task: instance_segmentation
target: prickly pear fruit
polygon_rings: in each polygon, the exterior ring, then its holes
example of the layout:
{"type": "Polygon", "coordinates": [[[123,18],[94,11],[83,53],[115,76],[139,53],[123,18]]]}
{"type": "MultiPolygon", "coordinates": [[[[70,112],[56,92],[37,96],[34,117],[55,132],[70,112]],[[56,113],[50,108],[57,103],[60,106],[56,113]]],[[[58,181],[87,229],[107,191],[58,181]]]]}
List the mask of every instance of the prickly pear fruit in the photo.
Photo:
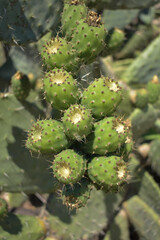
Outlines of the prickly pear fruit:
{"type": "Polygon", "coordinates": [[[90,10],[87,17],[88,18],[77,21],[77,25],[76,30],[73,35],[71,41],[74,47],[77,51],[77,54],[80,59],[81,57],[82,62],[86,63],[87,62],[94,59],[102,50],[104,46],[104,40],[106,35],[106,31],[100,17],[95,12],[91,11],[90,10]]]}
{"type": "Polygon", "coordinates": [[[69,209],[73,209],[75,208],[77,209],[85,206],[87,202],[87,201],[90,197],[90,193],[93,187],[93,186],[90,181],[86,178],[82,178],[79,183],[75,183],[73,186],[69,185],[67,185],[63,188],[62,193],[62,198],[63,204],[65,204],[69,209]]]}
{"type": "Polygon", "coordinates": [[[12,76],[11,83],[12,88],[13,92],[17,99],[21,101],[26,99],[28,96],[31,89],[31,85],[29,80],[27,76],[20,72],[18,72],[12,76]]]}
{"type": "Polygon", "coordinates": [[[70,107],[70,108],[66,110],[62,119],[64,126],[66,135],[70,138],[73,139],[80,141],[85,138],[86,138],[87,135],[90,134],[92,130],[93,120],[90,110],[81,105],[76,104],[71,106],[70,107]]]}
{"type": "Polygon", "coordinates": [[[76,31],[76,26],[77,26],[76,22],[83,18],[85,18],[87,15],[87,8],[83,1],[77,0],[71,0],[69,1],[65,1],[64,8],[62,14],[61,20],[62,26],[62,30],[65,35],[66,38],[69,39],[70,39],[74,31],[75,29],[76,31]]]}
{"type": "Polygon", "coordinates": [[[49,40],[42,48],[41,53],[41,54],[44,64],[46,67],[46,68],[50,70],[56,67],[59,68],[63,68],[68,71],[74,70],[77,66],[77,59],[75,56],[75,50],[73,50],[72,45],[63,38],[57,37],[54,39],[49,40]]]}
{"type": "Polygon", "coordinates": [[[0,198],[0,220],[4,218],[7,214],[8,212],[8,204],[7,203],[4,199],[0,198]]]}
{"type": "Polygon", "coordinates": [[[27,148],[31,150],[31,152],[35,152],[45,154],[57,153],[62,150],[68,147],[69,143],[64,133],[64,128],[62,123],[56,120],[48,119],[50,120],[38,120],[32,127],[28,134],[28,138],[26,142],[26,144],[27,148]]]}
{"type": "Polygon", "coordinates": [[[143,108],[147,106],[148,102],[148,93],[146,89],[138,89],[136,94],[136,98],[135,103],[136,107],[141,108],[143,108]]]}
{"type": "Polygon", "coordinates": [[[158,100],[160,93],[159,95],[160,91],[160,83],[157,75],[155,75],[152,80],[151,82],[148,82],[147,87],[148,95],[148,99],[149,103],[153,104],[154,103],[158,100]]]}
{"type": "Polygon", "coordinates": [[[116,150],[120,149],[121,145],[125,142],[127,134],[129,130],[129,125],[128,120],[124,121],[120,119],[113,117],[108,117],[94,124],[94,132],[89,135],[86,143],[82,145],[83,150],[87,153],[95,154],[104,155],[111,152],[115,152],[116,150]]]}
{"type": "Polygon", "coordinates": [[[94,157],[88,165],[88,175],[89,177],[97,187],[107,192],[109,191],[116,192],[120,190],[122,185],[126,182],[127,176],[127,165],[124,160],[119,157],[115,156],[112,156],[108,157],[104,156],[104,157],[94,157]]]}
{"type": "Polygon", "coordinates": [[[115,111],[116,107],[118,106],[121,101],[122,97],[121,96],[121,89],[118,83],[107,77],[102,77],[98,79],[97,79],[92,83],[90,85],[87,89],[84,90],[82,98],[82,104],[87,108],[91,109],[92,113],[95,118],[99,119],[105,116],[108,116],[115,111]]]}
{"type": "Polygon", "coordinates": [[[61,110],[67,109],[70,105],[75,103],[78,101],[80,93],[79,92],[78,87],[76,82],[71,75],[66,71],[62,69],[55,69],[46,73],[44,77],[44,88],[46,100],[51,103],[54,108],[61,110]]]}
{"type": "Polygon", "coordinates": [[[54,160],[53,163],[53,171],[54,175],[59,181],[60,182],[66,184],[72,184],[78,182],[82,177],[85,171],[86,167],[86,162],[81,155],[77,154],[74,150],[68,149],[66,150],[64,150],[57,155],[56,155],[54,160]]]}

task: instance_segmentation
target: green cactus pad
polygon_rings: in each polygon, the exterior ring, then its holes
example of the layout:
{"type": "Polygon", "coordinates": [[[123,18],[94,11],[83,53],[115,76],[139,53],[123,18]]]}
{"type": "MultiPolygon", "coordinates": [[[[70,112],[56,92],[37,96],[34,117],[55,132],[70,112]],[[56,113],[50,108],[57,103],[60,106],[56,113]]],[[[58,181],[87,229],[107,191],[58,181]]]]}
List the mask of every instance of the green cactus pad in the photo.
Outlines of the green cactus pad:
{"type": "Polygon", "coordinates": [[[160,84],[157,76],[155,75],[152,80],[151,82],[148,82],[147,87],[148,95],[148,99],[149,103],[153,104],[154,103],[158,100],[160,91],[160,84]]]}
{"type": "Polygon", "coordinates": [[[73,150],[69,149],[63,151],[56,156],[55,157],[53,164],[53,168],[54,176],[61,182],[65,184],[70,184],[78,182],[82,177],[85,171],[86,166],[86,162],[83,158],[83,157],[78,154],[73,150]]]}
{"type": "Polygon", "coordinates": [[[0,219],[2,219],[7,215],[8,211],[8,205],[6,201],[4,199],[0,198],[0,219]]]}
{"type": "Polygon", "coordinates": [[[123,121],[114,117],[108,117],[94,124],[94,132],[88,136],[88,141],[84,144],[82,146],[83,150],[87,153],[103,155],[118,150],[125,141],[129,130],[128,121],[123,121]]]}
{"type": "Polygon", "coordinates": [[[77,0],[73,0],[71,1],[65,1],[64,8],[62,14],[61,20],[62,26],[62,30],[66,37],[69,39],[74,31],[77,25],[76,22],[83,18],[87,16],[87,8],[83,1],[77,0]]]}
{"type": "Polygon", "coordinates": [[[75,104],[76,105],[72,105],[69,109],[66,110],[62,119],[64,126],[66,135],[70,138],[73,139],[80,141],[84,138],[86,138],[87,135],[91,133],[92,130],[93,120],[91,113],[92,112],[88,109],[87,109],[81,105],[75,104]]]}
{"type": "Polygon", "coordinates": [[[20,72],[18,72],[14,75],[13,76],[11,80],[11,83],[13,92],[17,99],[21,101],[26,99],[28,96],[31,89],[31,85],[29,80],[27,76],[20,72]]]}
{"type": "Polygon", "coordinates": [[[62,194],[62,198],[63,204],[65,204],[69,209],[80,208],[86,206],[87,201],[90,197],[90,193],[92,189],[93,186],[90,181],[86,178],[82,178],[80,182],[79,183],[75,183],[73,186],[69,185],[66,185],[64,189],[63,187],[62,194]]]}
{"type": "Polygon", "coordinates": [[[92,110],[92,113],[95,118],[99,119],[105,116],[108,116],[115,111],[116,107],[118,106],[121,101],[122,97],[121,96],[121,89],[118,83],[107,77],[101,77],[103,78],[96,79],[88,88],[84,90],[82,98],[82,104],[86,107],[92,110]]]}
{"type": "Polygon", "coordinates": [[[88,175],[91,180],[101,189],[107,192],[110,191],[116,192],[120,190],[121,186],[126,182],[127,174],[127,166],[125,162],[119,157],[115,156],[105,157],[94,157],[88,165],[88,175]]]}
{"type": "Polygon", "coordinates": [[[52,39],[45,43],[47,44],[43,45],[41,52],[41,54],[44,64],[47,68],[48,69],[52,69],[56,67],[59,68],[63,67],[65,70],[70,71],[76,68],[77,66],[77,58],[75,58],[75,52],[72,47],[72,45],[63,38],[57,37],[54,39],[52,39]]]}
{"type": "Polygon", "coordinates": [[[78,101],[79,97],[80,93],[79,95],[78,87],[76,82],[71,75],[66,71],[62,69],[55,69],[53,70],[52,70],[47,73],[46,74],[44,78],[44,88],[46,99],[47,101],[51,103],[54,108],[61,110],[67,109],[70,105],[75,103],[78,101]]]}
{"type": "Polygon", "coordinates": [[[21,215],[16,215],[12,213],[9,213],[7,217],[4,220],[0,221],[0,239],[7,240],[20,240],[24,239],[31,240],[37,240],[44,239],[44,237],[46,233],[46,228],[43,220],[42,220],[38,217],[33,216],[21,215]]]}
{"type": "Polygon", "coordinates": [[[62,150],[68,147],[69,144],[64,132],[63,124],[60,122],[59,121],[50,119],[51,120],[38,120],[32,127],[28,134],[28,138],[26,144],[27,148],[34,152],[37,152],[45,154],[57,153],[62,150]]]}
{"type": "Polygon", "coordinates": [[[87,18],[82,20],[77,21],[76,31],[74,33],[71,41],[74,47],[77,51],[77,55],[81,58],[82,62],[87,62],[94,59],[102,50],[104,46],[104,40],[106,35],[106,31],[104,27],[104,24],[102,24],[101,19],[95,12],[91,11],[88,14],[87,18]]]}

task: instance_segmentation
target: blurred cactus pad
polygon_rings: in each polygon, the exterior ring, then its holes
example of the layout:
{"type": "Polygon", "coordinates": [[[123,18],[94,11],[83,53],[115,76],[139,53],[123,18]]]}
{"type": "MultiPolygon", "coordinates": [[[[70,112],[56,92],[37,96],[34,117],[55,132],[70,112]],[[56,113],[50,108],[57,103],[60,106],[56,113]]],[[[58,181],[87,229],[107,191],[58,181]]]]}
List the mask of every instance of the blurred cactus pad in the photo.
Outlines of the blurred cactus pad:
{"type": "Polygon", "coordinates": [[[44,0],[0,0],[0,7],[0,158],[0,240],[154,240],[160,240],[160,106],[160,4],[158,0],[44,0]]]}

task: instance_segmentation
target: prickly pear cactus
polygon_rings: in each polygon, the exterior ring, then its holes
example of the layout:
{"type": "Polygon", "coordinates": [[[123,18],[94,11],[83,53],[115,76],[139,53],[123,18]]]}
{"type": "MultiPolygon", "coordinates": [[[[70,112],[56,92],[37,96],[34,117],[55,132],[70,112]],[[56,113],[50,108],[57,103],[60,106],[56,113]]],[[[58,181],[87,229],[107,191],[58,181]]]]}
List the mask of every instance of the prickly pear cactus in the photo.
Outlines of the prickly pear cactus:
{"type": "Polygon", "coordinates": [[[57,153],[62,150],[68,147],[69,145],[69,143],[64,133],[64,129],[62,123],[56,120],[48,119],[50,120],[40,120],[35,123],[32,127],[28,134],[27,142],[26,143],[26,147],[33,152],[42,153],[44,154],[57,153]]]}
{"type": "Polygon", "coordinates": [[[43,81],[44,83],[44,89],[46,100],[51,103],[51,104],[54,108],[62,110],[65,109],[69,108],[70,105],[75,103],[78,102],[80,93],[79,94],[77,83],[73,78],[72,75],[63,69],[55,69],[46,73],[46,74],[43,81]]]}
{"type": "Polygon", "coordinates": [[[88,166],[88,173],[89,177],[93,182],[96,185],[100,188],[107,192],[109,191],[118,192],[122,186],[126,181],[127,177],[127,165],[124,160],[119,157],[115,156],[110,156],[112,157],[96,157],[92,159],[88,166]]]}
{"type": "Polygon", "coordinates": [[[93,118],[89,109],[87,109],[81,105],[76,104],[74,105],[73,105],[65,111],[64,115],[62,119],[65,128],[65,132],[68,137],[72,139],[74,139],[80,141],[83,139],[85,139],[87,135],[91,133],[93,125],[93,118]]]}
{"type": "Polygon", "coordinates": [[[72,184],[78,182],[82,177],[83,176],[86,169],[86,162],[83,157],[78,154],[73,150],[69,149],[63,151],[62,152],[55,156],[55,158],[53,162],[53,168],[54,176],[61,182],[65,184],[72,184]]]}
{"type": "Polygon", "coordinates": [[[96,79],[88,88],[84,90],[82,98],[82,104],[88,108],[92,110],[92,113],[95,118],[99,119],[101,118],[112,114],[121,101],[121,89],[117,82],[109,78],[101,77],[103,78],[96,79]]]}

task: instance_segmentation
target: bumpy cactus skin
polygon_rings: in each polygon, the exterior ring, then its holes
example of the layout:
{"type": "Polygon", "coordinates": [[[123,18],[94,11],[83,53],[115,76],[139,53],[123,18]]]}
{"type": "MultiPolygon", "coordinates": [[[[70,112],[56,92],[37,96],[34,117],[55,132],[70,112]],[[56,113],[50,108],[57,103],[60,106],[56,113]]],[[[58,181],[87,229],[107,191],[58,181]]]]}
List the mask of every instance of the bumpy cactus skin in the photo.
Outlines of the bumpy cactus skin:
{"type": "Polygon", "coordinates": [[[95,12],[90,11],[86,19],[80,20],[77,23],[76,30],[74,33],[71,41],[73,45],[77,52],[78,57],[81,58],[82,61],[86,63],[87,62],[94,59],[102,50],[104,46],[104,40],[106,35],[106,31],[104,27],[104,24],[101,23],[101,19],[97,15],[95,12]]]}
{"type": "Polygon", "coordinates": [[[20,72],[18,72],[14,75],[13,76],[11,80],[11,83],[13,92],[17,99],[21,101],[26,99],[28,97],[31,87],[30,81],[29,80],[27,76],[20,72]]]}
{"type": "Polygon", "coordinates": [[[65,70],[69,71],[74,70],[77,66],[77,58],[75,58],[75,52],[72,48],[72,45],[63,38],[57,37],[54,39],[52,39],[49,41],[42,47],[41,54],[44,64],[48,70],[52,69],[56,67],[59,68],[64,67],[65,70]]]}
{"type": "Polygon", "coordinates": [[[69,209],[80,208],[85,206],[87,202],[87,201],[90,197],[90,193],[93,187],[91,183],[88,179],[84,178],[83,177],[79,183],[75,183],[73,186],[69,185],[66,185],[64,189],[63,187],[62,194],[62,198],[63,204],[65,204],[69,209]]]}
{"type": "Polygon", "coordinates": [[[38,121],[34,124],[29,132],[28,137],[26,144],[27,148],[34,152],[36,152],[46,154],[57,153],[62,150],[68,147],[69,144],[64,132],[63,124],[60,122],[55,120],[49,119],[51,120],[40,120],[38,121]]]}
{"type": "Polygon", "coordinates": [[[109,78],[102,77],[100,78],[95,80],[88,88],[84,90],[82,98],[82,104],[86,107],[92,110],[92,115],[97,119],[103,118],[102,117],[111,115],[121,101],[122,97],[121,96],[121,89],[117,82],[116,82],[109,78]]]}
{"type": "Polygon", "coordinates": [[[128,130],[128,122],[122,121],[121,119],[117,119],[114,117],[108,117],[94,124],[94,132],[88,136],[88,141],[84,144],[82,146],[83,150],[88,153],[103,155],[107,154],[108,153],[113,152],[119,149],[120,149],[121,145],[125,142],[128,130]]]}
{"type": "Polygon", "coordinates": [[[91,113],[89,109],[87,109],[81,105],[76,104],[74,105],[73,105],[68,109],[65,111],[64,116],[62,119],[64,126],[66,135],[70,138],[73,139],[80,141],[84,138],[86,138],[87,135],[91,133],[92,130],[93,120],[91,113]]]}
{"type": "Polygon", "coordinates": [[[78,154],[73,150],[69,149],[68,149],[59,153],[55,158],[53,162],[53,171],[54,175],[59,181],[60,182],[66,184],[72,184],[78,182],[82,177],[85,171],[86,167],[86,162],[83,158],[83,157],[78,154]]]}
{"type": "Polygon", "coordinates": [[[78,87],[76,82],[71,75],[66,71],[62,69],[55,69],[46,73],[44,77],[44,88],[46,100],[51,103],[51,104],[54,108],[62,110],[67,109],[70,105],[75,103],[78,101],[80,93],[79,95],[79,92],[78,87]]]}
{"type": "Polygon", "coordinates": [[[65,1],[64,8],[62,14],[61,22],[62,24],[62,30],[65,35],[66,38],[67,36],[67,39],[70,39],[74,31],[75,29],[76,31],[76,26],[77,26],[76,22],[83,18],[85,18],[87,15],[87,8],[83,1],[77,0],[74,0],[70,1],[65,1]]]}
{"type": "Polygon", "coordinates": [[[96,157],[92,159],[88,166],[88,174],[90,179],[100,188],[107,192],[110,191],[116,192],[120,190],[120,186],[124,184],[126,180],[127,176],[127,166],[125,162],[119,157],[115,156],[105,157],[96,157]]]}

